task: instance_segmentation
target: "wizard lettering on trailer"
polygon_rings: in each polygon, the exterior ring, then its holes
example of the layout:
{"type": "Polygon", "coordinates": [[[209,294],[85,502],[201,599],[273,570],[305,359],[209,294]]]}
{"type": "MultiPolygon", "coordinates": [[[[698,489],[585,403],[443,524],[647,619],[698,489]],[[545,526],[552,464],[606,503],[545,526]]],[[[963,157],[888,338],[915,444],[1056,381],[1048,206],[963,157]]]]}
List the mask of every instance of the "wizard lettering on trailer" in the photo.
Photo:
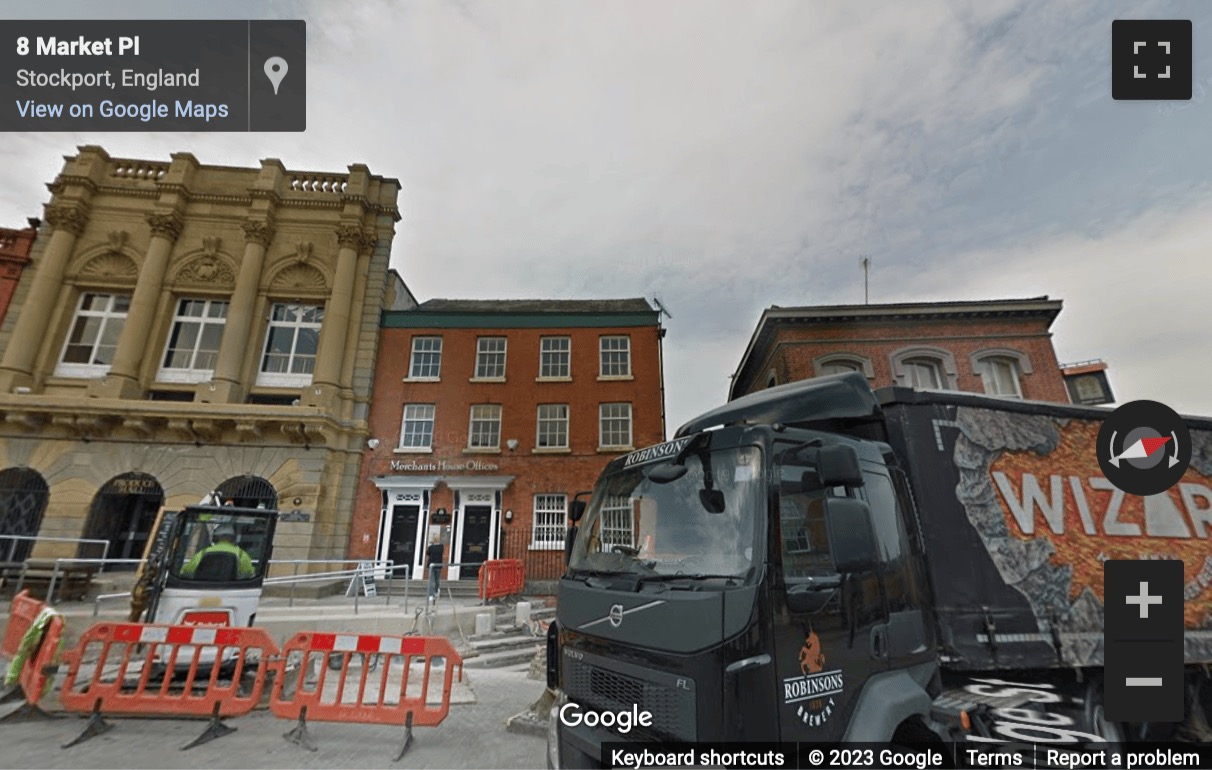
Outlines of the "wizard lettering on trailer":
{"type": "Polygon", "coordinates": [[[1179,483],[1165,493],[1147,497],[1126,495],[1102,477],[1092,450],[1099,424],[1077,420],[1058,426],[1059,444],[1045,455],[1030,450],[1001,452],[990,464],[989,473],[1010,539],[1022,543],[1041,539],[1051,542],[1054,562],[1068,567],[1073,573],[1068,595],[1073,599],[1086,589],[1102,600],[1102,562],[1109,559],[1157,558],[1162,555],[1185,562],[1186,627],[1199,628],[1202,620],[1202,605],[1191,601],[1205,595],[1212,583],[1212,558],[1207,556],[1212,539],[1212,480],[1192,466],[1179,483]]]}
{"type": "Polygon", "coordinates": [[[810,630],[798,655],[801,675],[783,679],[784,704],[795,708],[796,717],[809,727],[820,727],[829,719],[836,707],[834,696],[840,694],[844,688],[843,674],[841,670],[825,671],[826,658],[821,648],[819,637],[810,630]]]}

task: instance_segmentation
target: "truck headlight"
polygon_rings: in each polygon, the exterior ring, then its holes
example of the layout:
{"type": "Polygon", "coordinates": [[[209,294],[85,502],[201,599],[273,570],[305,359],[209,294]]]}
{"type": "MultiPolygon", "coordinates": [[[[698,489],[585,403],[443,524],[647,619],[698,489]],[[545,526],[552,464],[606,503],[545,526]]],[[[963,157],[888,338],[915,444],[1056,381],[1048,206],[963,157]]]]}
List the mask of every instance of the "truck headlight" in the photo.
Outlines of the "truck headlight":
{"type": "Polygon", "coordinates": [[[560,757],[559,709],[569,701],[563,691],[557,689],[555,700],[549,714],[549,719],[547,739],[548,764],[551,770],[557,770],[561,768],[560,757]]]}

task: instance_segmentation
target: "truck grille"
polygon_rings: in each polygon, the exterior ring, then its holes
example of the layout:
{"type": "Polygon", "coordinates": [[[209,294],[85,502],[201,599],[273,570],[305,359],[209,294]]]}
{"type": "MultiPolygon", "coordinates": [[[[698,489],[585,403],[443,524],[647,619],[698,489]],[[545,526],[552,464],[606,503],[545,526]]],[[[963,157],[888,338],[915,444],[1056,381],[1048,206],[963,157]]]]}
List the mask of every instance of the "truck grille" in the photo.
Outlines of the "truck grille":
{"type": "MultiPolygon", "coordinates": [[[[653,715],[650,728],[634,727],[627,733],[619,733],[623,740],[638,741],[669,739],[692,741],[696,739],[694,692],[678,689],[669,685],[621,673],[581,660],[565,659],[565,691],[570,698],[587,708],[597,711],[630,711],[635,705],[653,715]]],[[[653,678],[669,676],[653,672],[653,678]]]]}

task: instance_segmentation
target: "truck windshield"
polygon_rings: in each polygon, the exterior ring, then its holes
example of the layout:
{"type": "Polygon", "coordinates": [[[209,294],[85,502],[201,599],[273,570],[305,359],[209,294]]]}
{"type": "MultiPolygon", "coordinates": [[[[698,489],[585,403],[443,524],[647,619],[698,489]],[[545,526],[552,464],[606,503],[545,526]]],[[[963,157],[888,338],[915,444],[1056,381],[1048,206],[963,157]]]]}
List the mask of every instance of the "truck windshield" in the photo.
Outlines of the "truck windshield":
{"type": "Polygon", "coordinates": [[[652,470],[670,463],[657,463],[629,468],[606,477],[594,496],[580,526],[569,564],[570,570],[612,574],[667,575],[745,577],[755,565],[758,514],[762,509],[761,453],[755,446],[697,453],[685,459],[686,473],[671,481],[658,481],[648,477],[652,470]]]}

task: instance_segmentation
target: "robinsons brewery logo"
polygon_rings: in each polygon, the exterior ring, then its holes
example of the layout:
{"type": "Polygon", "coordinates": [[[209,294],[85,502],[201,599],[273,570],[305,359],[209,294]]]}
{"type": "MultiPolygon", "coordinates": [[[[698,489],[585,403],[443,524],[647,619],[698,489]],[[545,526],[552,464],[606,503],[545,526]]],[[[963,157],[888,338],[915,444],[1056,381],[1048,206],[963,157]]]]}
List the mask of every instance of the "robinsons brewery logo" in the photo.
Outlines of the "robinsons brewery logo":
{"type": "Polygon", "coordinates": [[[825,671],[825,657],[816,634],[810,630],[799,653],[800,675],[783,679],[785,705],[796,705],[796,715],[809,727],[819,727],[827,721],[835,709],[834,697],[842,692],[844,687],[842,670],[825,671]]]}

